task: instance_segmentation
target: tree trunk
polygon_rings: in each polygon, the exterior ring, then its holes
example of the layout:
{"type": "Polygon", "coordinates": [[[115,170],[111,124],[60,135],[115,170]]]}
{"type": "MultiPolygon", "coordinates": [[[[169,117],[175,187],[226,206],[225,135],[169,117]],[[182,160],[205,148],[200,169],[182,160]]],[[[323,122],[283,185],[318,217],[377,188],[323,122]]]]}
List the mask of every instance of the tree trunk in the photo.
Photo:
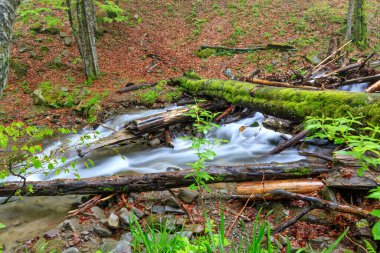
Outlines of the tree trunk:
{"type": "Polygon", "coordinates": [[[77,44],[80,54],[82,58],[86,75],[89,80],[98,75],[98,64],[97,59],[95,31],[96,28],[95,11],[92,0],[76,0],[74,9],[71,0],[66,0],[67,9],[71,28],[77,44]]]}
{"type": "Polygon", "coordinates": [[[20,0],[0,0],[0,100],[1,98],[3,89],[4,89],[7,83],[8,78],[9,74],[10,63],[11,43],[12,43],[13,25],[15,20],[15,16],[16,10],[19,4],[20,4],[20,0]]]}
{"type": "Polygon", "coordinates": [[[354,23],[353,40],[357,46],[363,49],[367,48],[368,44],[367,32],[366,7],[366,0],[353,0],[355,1],[354,12],[354,23]]]}
{"type": "Polygon", "coordinates": [[[348,41],[352,39],[352,21],[354,10],[354,1],[356,0],[349,0],[349,6],[347,15],[346,28],[345,40],[348,41]]]}
{"type": "Polygon", "coordinates": [[[306,90],[289,88],[271,87],[231,80],[203,79],[199,77],[187,78],[189,77],[183,77],[172,80],[174,85],[178,85],[197,95],[208,96],[226,100],[230,103],[254,109],[254,110],[277,117],[291,120],[297,122],[301,122],[308,116],[320,116],[339,117],[348,116],[348,112],[357,117],[362,117],[360,121],[376,124],[380,121],[380,94],[372,93],[356,93],[340,91],[333,91],[329,90],[319,91],[306,90]]]}
{"type": "MultiPolygon", "coordinates": [[[[49,181],[27,181],[26,184],[33,186],[33,192],[28,192],[27,187],[20,189],[22,194],[28,194],[28,196],[49,196],[75,194],[95,194],[118,193],[143,192],[148,191],[161,191],[175,188],[188,186],[194,183],[194,177],[185,177],[192,173],[192,170],[184,170],[182,171],[147,174],[90,178],[80,179],[61,179],[49,181]]],[[[303,161],[288,163],[251,164],[238,166],[211,166],[206,168],[206,171],[215,179],[207,183],[228,182],[261,181],[263,180],[286,179],[314,177],[332,170],[327,167],[327,164],[313,164],[303,161]]],[[[22,185],[18,182],[8,182],[0,185],[0,196],[8,196],[22,185]]]]}

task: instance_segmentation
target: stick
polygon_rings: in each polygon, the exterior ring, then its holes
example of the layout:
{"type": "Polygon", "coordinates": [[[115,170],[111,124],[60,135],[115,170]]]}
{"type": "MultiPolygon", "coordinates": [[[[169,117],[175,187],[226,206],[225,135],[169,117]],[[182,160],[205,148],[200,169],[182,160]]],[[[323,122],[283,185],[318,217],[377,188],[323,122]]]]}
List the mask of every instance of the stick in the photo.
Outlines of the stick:
{"type": "Polygon", "coordinates": [[[297,143],[302,139],[307,136],[307,135],[309,132],[309,130],[304,130],[294,136],[290,139],[279,145],[275,148],[268,154],[272,154],[271,155],[277,154],[290,147],[291,147],[297,143]]]}
{"type": "Polygon", "coordinates": [[[335,84],[334,84],[330,87],[336,88],[347,85],[352,84],[358,83],[371,82],[376,82],[380,80],[380,74],[377,74],[375,75],[363,77],[347,80],[341,83],[335,84]]]}
{"type": "Polygon", "coordinates": [[[287,221],[283,223],[273,230],[273,234],[276,234],[280,232],[290,226],[294,224],[299,220],[305,215],[317,207],[314,206],[312,205],[305,207],[292,218],[287,221]]]}
{"type": "Polygon", "coordinates": [[[215,119],[215,122],[219,122],[222,119],[227,116],[234,110],[236,106],[234,105],[232,105],[228,108],[221,114],[215,119]]]}
{"type": "Polygon", "coordinates": [[[303,151],[299,151],[299,154],[304,156],[308,156],[320,158],[329,162],[333,162],[333,158],[329,156],[321,155],[323,154],[313,153],[303,151]]]}
{"type": "Polygon", "coordinates": [[[279,195],[285,197],[289,199],[293,199],[302,200],[306,202],[310,203],[316,207],[321,209],[338,211],[346,213],[355,214],[364,217],[370,217],[370,211],[368,211],[358,207],[347,205],[336,204],[336,203],[330,201],[319,199],[315,197],[312,197],[300,194],[294,193],[289,192],[281,190],[275,190],[271,192],[272,194],[279,195]]]}
{"type": "Polygon", "coordinates": [[[378,81],[374,84],[368,87],[365,91],[365,92],[369,93],[373,93],[380,90],[380,80],[378,81]]]}
{"type": "Polygon", "coordinates": [[[349,41],[342,46],[331,54],[331,55],[326,58],[316,66],[312,69],[314,70],[318,68],[320,66],[326,62],[331,58],[333,57],[345,47],[352,42],[350,41],[352,40],[349,41]]]}
{"type": "Polygon", "coordinates": [[[141,84],[137,84],[126,87],[123,88],[115,92],[118,93],[122,93],[136,90],[141,89],[143,89],[157,85],[160,82],[154,82],[152,83],[147,83],[141,84]]]}

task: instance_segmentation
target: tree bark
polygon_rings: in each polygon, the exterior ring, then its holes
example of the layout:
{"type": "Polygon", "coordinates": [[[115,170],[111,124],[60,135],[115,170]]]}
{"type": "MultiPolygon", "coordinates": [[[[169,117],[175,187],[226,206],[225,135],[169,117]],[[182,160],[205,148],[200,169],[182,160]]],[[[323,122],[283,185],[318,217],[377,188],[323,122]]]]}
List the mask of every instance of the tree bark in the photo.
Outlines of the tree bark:
{"type": "Polygon", "coordinates": [[[354,10],[354,1],[356,0],[349,0],[349,6],[347,15],[346,28],[345,40],[347,41],[351,40],[352,36],[352,22],[354,10]]]}
{"type": "Polygon", "coordinates": [[[380,94],[372,93],[357,93],[327,90],[321,91],[304,90],[288,88],[271,87],[231,80],[204,79],[192,76],[193,78],[184,77],[173,80],[173,84],[180,86],[193,94],[212,97],[226,100],[230,103],[254,109],[254,110],[277,117],[291,120],[295,122],[301,122],[308,116],[316,116],[341,117],[348,116],[348,112],[357,117],[362,117],[360,121],[376,124],[380,121],[380,94]]]}
{"type": "Polygon", "coordinates": [[[0,0],[0,100],[1,98],[3,89],[4,89],[7,83],[9,74],[11,49],[13,30],[13,26],[15,19],[16,10],[19,4],[20,4],[20,0],[0,0]]]}
{"type": "Polygon", "coordinates": [[[354,23],[353,40],[357,46],[363,49],[367,48],[368,46],[367,28],[366,11],[366,0],[353,0],[355,1],[354,12],[354,23]]]}
{"type": "MultiPolygon", "coordinates": [[[[27,184],[33,186],[33,192],[29,192],[25,187],[20,189],[22,194],[28,194],[28,196],[48,196],[78,194],[95,194],[118,193],[143,192],[148,191],[161,191],[175,188],[188,186],[195,182],[193,177],[184,178],[193,172],[192,170],[185,170],[181,171],[149,174],[103,177],[80,179],[63,179],[48,181],[28,181],[27,184]]],[[[301,178],[313,177],[327,172],[331,170],[324,164],[315,164],[302,161],[289,163],[252,164],[237,166],[211,166],[206,168],[206,171],[215,179],[207,183],[228,182],[259,181],[265,180],[301,178]]],[[[0,185],[0,196],[7,196],[20,187],[20,182],[8,182],[0,185]]]]}
{"type": "Polygon", "coordinates": [[[98,65],[96,47],[96,39],[95,34],[96,24],[95,15],[94,11],[95,11],[92,0],[76,0],[74,9],[71,0],[66,0],[66,4],[71,28],[78,47],[78,49],[82,58],[87,79],[91,79],[97,76],[99,71],[98,69],[98,65]]]}

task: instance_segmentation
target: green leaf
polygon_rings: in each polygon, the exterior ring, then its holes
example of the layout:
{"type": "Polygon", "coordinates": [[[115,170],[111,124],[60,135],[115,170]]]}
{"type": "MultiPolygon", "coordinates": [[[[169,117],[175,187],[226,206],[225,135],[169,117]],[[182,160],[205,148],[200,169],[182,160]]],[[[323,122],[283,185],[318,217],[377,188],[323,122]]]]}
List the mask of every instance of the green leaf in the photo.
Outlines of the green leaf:
{"type": "Polygon", "coordinates": [[[372,234],[374,238],[374,240],[380,240],[380,222],[379,222],[375,223],[375,224],[372,229],[372,234]]]}
{"type": "Polygon", "coordinates": [[[6,228],[6,225],[2,223],[0,223],[0,229],[2,229],[6,228]]]}
{"type": "Polygon", "coordinates": [[[379,218],[380,218],[380,210],[374,210],[370,212],[370,214],[379,218]]]}

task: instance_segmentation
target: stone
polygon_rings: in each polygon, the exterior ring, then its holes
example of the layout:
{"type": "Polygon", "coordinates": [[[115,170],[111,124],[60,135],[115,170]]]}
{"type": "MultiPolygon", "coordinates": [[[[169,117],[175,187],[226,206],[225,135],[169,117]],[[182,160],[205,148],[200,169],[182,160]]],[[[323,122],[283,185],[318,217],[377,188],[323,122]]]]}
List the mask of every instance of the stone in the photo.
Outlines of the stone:
{"type": "Polygon", "coordinates": [[[156,146],[160,145],[161,142],[159,138],[155,138],[153,139],[149,141],[148,140],[148,145],[151,146],[156,146]]]}
{"type": "Polygon", "coordinates": [[[24,53],[30,50],[30,48],[25,46],[21,46],[18,51],[20,52],[18,53],[24,53]]]}
{"type": "Polygon", "coordinates": [[[63,229],[66,230],[76,231],[79,227],[79,219],[75,218],[70,218],[72,219],[68,219],[63,222],[63,229]]]}
{"type": "Polygon", "coordinates": [[[163,202],[165,205],[177,208],[180,208],[181,207],[181,203],[174,197],[172,196],[168,198],[163,201],[163,202]]]}
{"type": "Polygon", "coordinates": [[[165,206],[164,208],[165,212],[170,213],[181,214],[181,215],[185,214],[185,211],[179,208],[175,208],[170,206],[165,206]]]}
{"type": "Polygon", "coordinates": [[[92,208],[90,209],[94,217],[95,217],[100,220],[103,219],[107,218],[106,217],[105,213],[104,212],[102,208],[101,210],[101,208],[97,206],[92,206],[94,207],[90,207],[92,208]]]}
{"type": "Polygon", "coordinates": [[[133,238],[132,234],[131,232],[127,232],[127,233],[122,234],[120,238],[120,241],[124,241],[129,243],[132,242],[133,238]]]}
{"type": "Polygon", "coordinates": [[[152,212],[155,213],[165,213],[165,206],[159,205],[153,205],[151,209],[152,212]]]}
{"type": "Polygon", "coordinates": [[[120,219],[122,223],[126,224],[130,225],[129,224],[133,223],[133,216],[132,216],[133,214],[128,211],[126,212],[121,212],[119,216],[120,216],[120,219]]]}
{"type": "Polygon", "coordinates": [[[196,191],[188,189],[182,189],[179,193],[178,198],[184,202],[184,203],[189,204],[190,204],[198,197],[199,193],[196,191]]]}
{"type": "Polygon", "coordinates": [[[204,232],[204,226],[200,224],[190,224],[188,225],[184,228],[188,231],[191,231],[196,234],[199,234],[204,232]]]}
{"type": "Polygon", "coordinates": [[[70,37],[65,37],[64,40],[64,45],[69,47],[72,46],[73,42],[72,38],[70,37]]]}
{"type": "Polygon", "coordinates": [[[287,238],[279,233],[278,236],[278,240],[281,245],[286,246],[287,244],[287,238]]]}
{"type": "Polygon", "coordinates": [[[109,217],[108,218],[108,226],[112,228],[116,229],[120,227],[120,223],[119,218],[115,213],[111,213],[109,217]]]}
{"type": "Polygon", "coordinates": [[[68,248],[61,252],[64,253],[80,253],[80,250],[78,248],[74,247],[69,247],[71,248],[68,248]]]}
{"type": "Polygon", "coordinates": [[[14,219],[11,223],[11,225],[15,227],[21,225],[22,221],[21,223],[21,220],[17,219],[15,221],[14,219]]]}
{"type": "Polygon", "coordinates": [[[119,241],[114,249],[111,250],[110,253],[132,253],[132,249],[130,243],[129,243],[125,241],[119,241]]]}
{"type": "Polygon", "coordinates": [[[105,252],[109,253],[114,249],[115,249],[118,243],[118,241],[113,239],[110,239],[106,238],[108,239],[104,239],[103,238],[102,243],[100,248],[101,252],[105,252]]]}
{"type": "Polygon", "coordinates": [[[61,31],[60,34],[61,39],[62,38],[69,37],[70,35],[66,33],[61,31]]]}
{"type": "Polygon", "coordinates": [[[176,225],[181,227],[186,224],[187,220],[184,218],[182,217],[180,217],[176,219],[176,224],[175,222],[176,225]]]}
{"type": "Polygon", "coordinates": [[[59,230],[57,229],[53,229],[49,231],[44,234],[44,238],[47,239],[52,239],[58,236],[59,234],[59,230]]]}
{"type": "Polygon", "coordinates": [[[168,231],[173,230],[175,230],[176,218],[174,215],[168,215],[156,214],[152,214],[147,217],[146,222],[148,225],[154,228],[161,228],[165,227],[168,231]]]}
{"type": "Polygon", "coordinates": [[[145,213],[140,210],[137,208],[133,206],[131,209],[132,212],[139,218],[141,218],[145,216],[145,213]]]}
{"type": "Polygon", "coordinates": [[[105,227],[101,225],[97,225],[94,227],[94,231],[101,237],[110,237],[112,236],[112,232],[108,229],[105,227]]]}

